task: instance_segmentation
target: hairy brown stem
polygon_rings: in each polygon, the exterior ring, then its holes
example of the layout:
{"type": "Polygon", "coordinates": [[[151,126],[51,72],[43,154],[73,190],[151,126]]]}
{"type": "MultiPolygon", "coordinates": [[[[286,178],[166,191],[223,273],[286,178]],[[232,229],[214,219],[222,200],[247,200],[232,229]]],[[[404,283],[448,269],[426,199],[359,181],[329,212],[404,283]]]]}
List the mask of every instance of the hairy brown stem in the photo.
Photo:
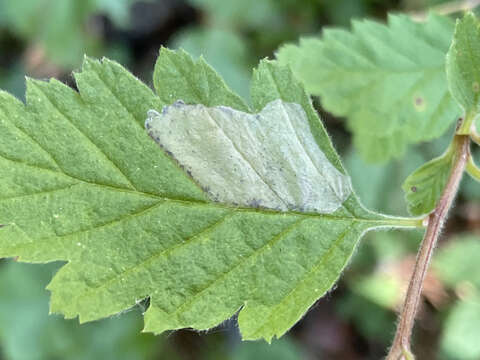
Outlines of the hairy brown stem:
{"type": "Polygon", "coordinates": [[[433,251],[449,210],[455,197],[470,154],[470,140],[468,135],[455,135],[454,139],[456,150],[453,167],[447,183],[440,198],[434,210],[428,217],[428,225],[418,253],[413,273],[411,277],[403,308],[400,314],[397,329],[393,343],[386,360],[408,360],[413,359],[410,349],[410,340],[417,310],[420,300],[423,283],[433,251]]]}
{"type": "Polygon", "coordinates": [[[446,15],[459,12],[472,10],[479,6],[480,6],[480,0],[460,0],[456,1],[453,1],[434,6],[427,10],[429,11],[424,11],[411,13],[412,18],[417,21],[425,21],[427,18],[429,13],[432,12],[439,14],[446,15]]]}

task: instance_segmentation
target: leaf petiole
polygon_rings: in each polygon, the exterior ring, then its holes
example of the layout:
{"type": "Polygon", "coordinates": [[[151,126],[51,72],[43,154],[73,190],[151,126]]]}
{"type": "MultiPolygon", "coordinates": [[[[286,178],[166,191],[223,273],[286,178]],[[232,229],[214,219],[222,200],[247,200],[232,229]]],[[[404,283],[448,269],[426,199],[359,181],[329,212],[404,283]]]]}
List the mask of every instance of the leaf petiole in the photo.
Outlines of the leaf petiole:
{"type": "Polygon", "coordinates": [[[474,124],[473,123],[470,129],[470,133],[469,133],[471,140],[477,144],[478,145],[480,145],[480,135],[477,131],[474,124]]]}
{"type": "Polygon", "coordinates": [[[412,228],[410,227],[419,228],[423,228],[425,227],[425,223],[424,218],[406,218],[388,217],[389,221],[388,224],[395,227],[407,227],[412,228]]]}
{"type": "Polygon", "coordinates": [[[461,121],[457,130],[456,129],[456,134],[461,135],[471,135],[474,122],[475,119],[478,114],[476,111],[468,111],[465,116],[465,118],[461,121]]]}
{"type": "Polygon", "coordinates": [[[470,154],[466,167],[466,172],[474,179],[478,181],[480,181],[480,169],[475,163],[472,156],[470,154]]]}
{"type": "Polygon", "coordinates": [[[464,0],[462,1],[452,1],[448,2],[429,8],[428,11],[413,12],[411,15],[412,18],[417,21],[426,21],[429,13],[433,12],[437,14],[447,15],[465,11],[473,10],[480,5],[480,0],[464,0]]]}
{"type": "Polygon", "coordinates": [[[406,360],[415,360],[415,357],[414,356],[408,349],[404,348],[403,351],[403,356],[405,359],[406,360]]]}

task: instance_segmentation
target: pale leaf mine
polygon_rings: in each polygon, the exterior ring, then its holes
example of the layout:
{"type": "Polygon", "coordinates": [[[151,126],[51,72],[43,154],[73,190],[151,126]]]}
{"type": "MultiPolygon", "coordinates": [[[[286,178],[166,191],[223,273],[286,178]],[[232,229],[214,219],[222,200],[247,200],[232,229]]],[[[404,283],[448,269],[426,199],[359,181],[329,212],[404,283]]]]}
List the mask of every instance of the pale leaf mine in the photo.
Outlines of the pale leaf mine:
{"type": "Polygon", "coordinates": [[[351,193],[350,179],[335,168],[318,147],[310,131],[306,113],[300,105],[276,100],[267,104],[259,114],[251,114],[235,110],[229,107],[219,106],[210,108],[203,105],[187,105],[180,101],[164,108],[161,113],[150,109],[145,125],[151,137],[189,173],[192,177],[208,194],[213,201],[244,207],[260,207],[284,211],[331,213],[338,209],[351,193]]]}

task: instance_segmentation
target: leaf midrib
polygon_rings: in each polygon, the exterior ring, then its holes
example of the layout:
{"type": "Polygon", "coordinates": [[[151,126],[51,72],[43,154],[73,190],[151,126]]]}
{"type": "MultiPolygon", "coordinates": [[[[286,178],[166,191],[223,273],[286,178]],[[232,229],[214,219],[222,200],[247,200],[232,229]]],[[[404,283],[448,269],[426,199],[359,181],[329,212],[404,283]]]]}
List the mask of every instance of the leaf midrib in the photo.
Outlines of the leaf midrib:
{"type": "MultiPolygon", "coordinates": [[[[86,181],[64,173],[62,173],[49,169],[10,159],[0,155],[3,159],[38,169],[38,170],[52,173],[69,178],[77,182],[68,186],[83,184],[118,192],[131,194],[156,199],[159,201],[169,201],[191,206],[202,205],[214,207],[234,210],[238,212],[257,212],[265,214],[278,215],[290,214],[316,218],[325,218],[343,220],[351,220],[368,222],[388,225],[392,222],[387,219],[379,219],[375,220],[371,219],[352,216],[342,216],[330,214],[301,212],[297,211],[290,211],[284,212],[273,209],[261,208],[235,207],[237,206],[222,203],[205,201],[195,199],[166,197],[155,194],[142,191],[136,191],[105,184],[100,184],[86,181]]],[[[0,199],[0,202],[14,199],[22,197],[41,195],[42,192],[37,193],[14,196],[4,199],[0,199]]],[[[341,208],[350,213],[352,212],[342,204],[341,208]]],[[[61,189],[50,189],[49,192],[53,191],[61,189]]]]}

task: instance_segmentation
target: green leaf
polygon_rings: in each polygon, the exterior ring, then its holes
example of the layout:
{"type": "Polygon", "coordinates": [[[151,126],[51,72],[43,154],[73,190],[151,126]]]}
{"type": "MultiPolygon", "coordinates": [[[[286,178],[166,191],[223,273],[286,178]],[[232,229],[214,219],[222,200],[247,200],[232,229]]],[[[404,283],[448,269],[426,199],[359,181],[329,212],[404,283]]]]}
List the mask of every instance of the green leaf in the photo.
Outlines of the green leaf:
{"type": "Polygon", "coordinates": [[[462,20],[457,20],[457,22],[452,43],[447,55],[447,77],[450,91],[453,97],[463,109],[466,117],[464,124],[457,133],[469,134],[470,130],[470,125],[480,110],[480,41],[480,26],[478,21],[473,13],[467,13],[462,20]]]}
{"type": "Polygon", "coordinates": [[[275,99],[301,106],[315,143],[308,151],[321,151],[339,173],[346,173],[306,93],[287,68],[265,60],[254,72],[252,83],[252,110],[238,96],[229,90],[221,78],[202,59],[195,61],[185,53],[162,49],[155,69],[154,82],[158,97],[119,65],[108,60],[98,61],[86,59],[82,71],[75,74],[79,93],[56,81],[27,81],[27,107],[7,94],[0,92],[0,224],[6,224],[0,231],[0,256],[19,256],[19,260],[32,262],[69,261],[58,272],[47,288],[52,292],[51,311],[63,313],[68,319],[78,316],[81,323],[116,314],[149,296],[151,305],[145,314],[145,330],[156,333],[171,329],[190,327],[197,329],[211,328],[240,311],[238,319],[241,333],[245,339],[271,338],[285,333],[319,297],[331,288],[350,258],[362,234],[377,227],[409,227],[419,225],[416,220],[392,218],[369,212],[362,207],[353,192],[334,212],[281,211],[214,202],[173,158],[148,137],[144,124],[149,109],[158,111],[180,99],[188,103],[212,107],[222,105],[243,112],[258,112],[275,99]]]}
{"type": "Polygon", "coordinates": [[[325,30],[321,38],[303,38],[298,45],[287,45],[278,50],[277,57],[281,63],[289,64],[295,75],[303,81],[308,92],[321,97],[323,107],[337,116],[347,117],[349,127],[354,135],[354,141],[364,158],[370,161],[385,161],[403,154],[408,144],[429,140],[440,136],[459,115],[459,107],[449,94],[445,73],[445,58],[453,32],[453,24],[449,18],[431,15],[426,23],[415,23],[406,15],[389,15],[388,26],[370,21],[352,21],[352,32],[334,28],[325,30]]]}
{"type": "Polygon", "coordinates": [[[450,146],[448,150],[442,155],[424,164],[407,177],[402,187],[405,193],[407,203],[409,212],[413,215],[420,215],[429,213],[434,209],[445,187],[451,172],[453,165],[455,152],[453,146],[450,146]]]}

